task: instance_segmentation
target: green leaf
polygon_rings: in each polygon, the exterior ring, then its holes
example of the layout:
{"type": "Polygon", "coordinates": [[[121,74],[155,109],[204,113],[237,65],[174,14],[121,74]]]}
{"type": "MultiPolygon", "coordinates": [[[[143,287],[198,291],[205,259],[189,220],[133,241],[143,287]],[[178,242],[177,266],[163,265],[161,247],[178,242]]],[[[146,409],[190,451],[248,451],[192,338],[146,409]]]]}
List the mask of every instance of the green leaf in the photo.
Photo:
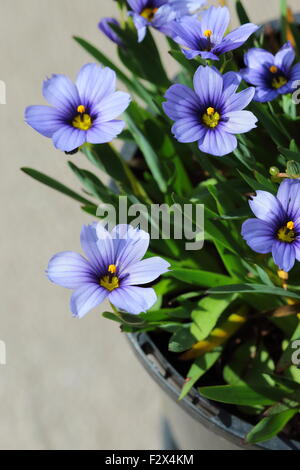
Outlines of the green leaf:
{"type": "Polygon", "coordinates": [[[237,0],[236,3],[236,9],[241,25],[243,24],[250,23],[250,20],[244,7],[241,1],[239,0],[237,0]]]}
{"type": "Polygon", "coordinates": [[[261,190],[267,191],[272,193],[275,194],[276,190],[276,188],[274,184],[269,180],[257,172],[255,172],[256,179],[255,179],[248,175],[238,170],[239,173],[245,181],[246,181],[250,188],[252,188],[254,191],[261,190]]]}
{"type": "Polygon", "coordinates": [[[299,411],[298,409],[289,409],[277,414],[263,418],[248,434],[246,438],[247,442],[252,444],[265,441],[270,439],[276,436],[279,432],[283,430],[286,425],[299,411]]]}
{"type": "Polygon", "coordinates": [[[280,124],[280,119],[276,119],[275,114],[270,112],[270,109],[262,103],[258,103],[252,102],[251,104],[251,108],[254,113],[268,134],[276,144],[280,146],[284,146],[289,143],[290,137],[284,128],[282,124],[280,124]]]}
{"type": "Polygon", "coordinates": [[[239,405],[252,406],[261,405],[266,406],[274,404],[281,399],[285,398],[285,394],[274,388],[270,387],[256,387],[256,390],[244,385],[222,385],[218,386],[202,387],[198,389],[200,394],[208,399],[223,403],[239,405]]]}
{"type": "Polygon", "coordinates": [[[252,384],[256,386],[274,385],[274,381],[270,377],[266,377],[264,374],[273,372],[275,367],[273,362],[267,350],[260,346],[259,347],[252,341],[247,341],[247,342],[238,347],[224,368],[223,375],[225,381],[231,385],[238,384],[247,386],[252,384]]]}
{"type": "Polygon", "coordinates": [[[54,179],[36,170],[29,168],[24,167],[20,169],[26,174],[45,185],[50,187],[55,190],[64,194],[81,203],[85,205],[97,207],[90,201],[74,191],[68,188],[68,187],[54,179]]]}
{"type": "Polygon", "coordinates": [[[286,43],[287,39],[288,23],[287,12],[288,14],[287,5],[287,0],[280,0],[281,18],[281,35],[282,43],[286,43]]]}
{"type": "Polygon", "coordinates": [[[74,163],[69,161],[68,164],[71,169],[87,191],[87,192],[92,194],[93,196],[106,203],[112,203],[116,202],[116,196],[106,187],[104,185],[94,174],[84,169],[78,168],[74,163]]]}
{"type": "Polygon", "coordinates": [[[111,144],[99,144],[101,145],[84,146],[82,150],[88,159],[93,164],[102,171],[109,175],[120,188],[127,192],[131,189],[134,195],[143,199],[148,202],[149,202],[148,198],[143,188],[132,172],[124,158],[115,150],[111,144]]]}
{"type": "Polygon", "coordinates": [[[202,270],[190,269],[178,268],[174,268],[169,273],[169,275],[184,282],[205,287],[212,287],[220,285],[232,284],[232,278],[229,277],[222,274],[215,273],[207,271],[202,270]]]}
{"type": "Polygon", "coordinates": [[[300,153],[298,152],[293,151],[289,149],[282,147],[279,146],[279,150],[282,154],[284,156],[289,160],[294,160],[298,162],[300,162],[300,153]]]}
{"type": "Polygon", "coordinates": [[[240,294],[244,293],[265,294],[278,296],[289,297],[297,299],[300,299],[300,295],[296,294],[296,293],[285,290],[285,289],[258,284],[234,284],[236,285],[223,286],[212,288],[207,291],[208,294],[214,294],[235,293],[240,294]]]}
{"type": "Polygon", "coordinates": [[[186,381],[181,391],[179,398],[179,400],[183,399],[187,395],[191,389],[200,378],[212,367],[219,358],[222,352],[222,347],[217,349],[206,353],[204,355],[196,359],[192,365],[187,375],[186,381]]]}
{"type": "Polygon", "coordinates": [[[161,191],[166,193],[167,189],[166,182],[164,178],[161,164],[158,155],[154,151],[152,147],[146,138],[141,130],[136,125],[134,117],[132,113],[132,104],[125,114],[125,120],[138,146],[143,154],[151,172],[161,191]]]}
{"type": "Polygon", "coordinates": [[[294,331],[290,339],[288,347],[285,349],[277,365],[277,370],[279,371],[283,371],[287,369],[292,363],[292,356],[295,351],[292,347],[294,341],[299,340],[300,340],[300,322],[298,322],[297,326],[294,331]]]}
{"type": "Polygon", "coordinates": [[[190,324],[189,324],[181,326],[177,329],[170,339],[168,348],[170,352],[179,353],[185,351],[190,348],[192,347],[196,340],[190,330],[190,324]]]}
{"type": "Polygon", "coordinates": [[[126,46],[118,48],[120,58],[124,65],[134,74],[160,87],[168,87],[170,83],[162,64],[158,50],[149,29],[142,43],[137,43],[136,31],[127,26],[125,30],[116,25],[111,25],[112,29],[120,36],[126,46]]]}
{"type": "Polygon", "coordinates": [[[201,299],[198,303],[197,307],[193,310],[192,314],[193,324],[191,330],[198,342],[204,340],[211,332],[215,326],[219,318],[234,299],[234,295],[225,295],[222,297],[218,297],[208,296],[201,299]]]}

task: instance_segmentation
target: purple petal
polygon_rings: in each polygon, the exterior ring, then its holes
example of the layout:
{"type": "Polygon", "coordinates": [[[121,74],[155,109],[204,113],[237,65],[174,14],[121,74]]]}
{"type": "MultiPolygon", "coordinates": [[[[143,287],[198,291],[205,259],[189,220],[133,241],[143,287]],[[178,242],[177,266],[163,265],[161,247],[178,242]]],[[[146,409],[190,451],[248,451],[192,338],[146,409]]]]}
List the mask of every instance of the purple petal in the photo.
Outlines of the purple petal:
{"type": "Polygon", "coordinates": [[[119,46],[122,47],[124,46],[123,42],[116,32],[111,28],[111,24],[112,25],[120,26],[120,23],[114,18],[109,17],[107,18],[102,18],[98,25],[99,28],[108,38],[119,46]]]}
{"type": "Polygon", "coordinates": [[[148,0],[127,0],[127,2],[132,10],[138,13],[139,13],[147,6],[148,0]]]}
{"type": "Polygon", "coordinates": [[[256,32],[259,27],[256,24],[248,23],[241,26],[228,34],[218,46],[213,51],[218,54],[227,52],[238,48],[242,46],[253,33],[256,32]]]}
{"type": "Polygon", "coordinates": [[[212,6],[205,11],[201,17],[201,21],[199,25],[201,28],[202,35],[206,30],[211,30],[213,34],[212,38],[212,42],[217,43],[221,41],[225,33],[228,28],[230,20],[230,15],[228,7],[216,7],[212,6]]]}
{"type": "Polygon", "coordinates": [[[140,261],[133,265],[131,265],[128,271],[129,275],[122,281],[122,286],[135,285],[139,285],[148,283],[153,281],[163,274],[167,272],[170,265],[167,261],[159,257],[153,257],[140,261]]]}
{"type": "Polygon", "coordinates": [[[99,274],[99,277],[107,270],[108,266],[112,263],[114,259],[113,252],[109,251],[107,254],[107,251],[112,245],[109,234],[106,230],[106,236],[101,237],[104,239],[103,243],[98,246],[97,223],[86,226],[83,226],[81,232],[80,238],[81,246],[86,256],[96,272],[99,274]]]}
{"type": "Polygon", "coordinates": [[[130,225],[120,224],[113,229],[111,233],[115,249],[115,264],[119,266],[119,273],[121,276],[124,271],[132,265],[143,258],[149,246],[150,237],[148,233],[142,230],[136,229],[130,225]]]}
{"type": "Polygon", "coordinates": [[[102,99],[98,106],[94,108],[98,115],[97,122],[101,122],[110,121],[114,119],[124,112],[129,105],[131,98],[129,94],[125,92],[118,91],[106,96],[102,99]]]}
{"type": "Polygon", "coordinates": [[[101,100],[115,91],[116,87],[116,75],[114,71],[109,68],[103,68],[96,64],[91,63],[83,66],[79,71],[76,82],[80,97],[80,104],[93,107],[98,104],[101,100]]]}
{"type": "Polygon", "coordinates": [[[116,256],[113,237],[111,233],[104,227],[99,222],[96,226],[96,233],[98,238],[97,245],[101,259],[106,272],[110,264],[116,264],[116,256]]]}
{"type": "Polygon", "coordinates": [[[281,182],[278,190],[277,197],[281,203],[289,218],[294,221],[300,217],[300,179],[286,179],[281,182]]]}
{"type": "Polygon", "coordinates": [[[290,69],[295,59],[295,51],[290,42],[286,42],[288,43],[284,44],[277,54],[275,56],[275,65],[280,69],[286,72],[288,72],[290,69]]]}
{"type": "Polygon", "coordinates": [[[238,73],[230,71],[223,75],[223,101],[225,102],[229,99],[230,99],[232,95],[234,95],[238,88],[241,82],[241,77],[238,73]]]}
{"type": "Polygon", "coordinates": [[[80,318],[84,317],[88,312],[94,308],[102,303],[108,295],[109,291],[99,285],[95,283],[88,283],[73,292],[70,302],[70,306],[73,316],[80,318]]]}
{"type": "Polygon", "coordinates": [[[255,89],[254,87],[250,87],[238,93],[235,93],[228,97],[226,101],[223,109],[223,113],[226,113],[234,111],[239,111],[245,108],[251,102],[253,98],[255,93],[255,89]]]}
{"type": "Polygon", "coordinates": [[[247,68],[245,69],[241,69],[239,73],[243,78],[245,81],[253,85],[258,86],[264,88],[269,88],[269,86],[267,78],[267,74],[266,70],[262,68],[258,69],[247,68]]]}
{"type": "Polygon", "coordinates": [[[295,263],[296,255],[294,245],[291,243],[286,243],[276,240],[273,245],[272,251],[272,255],[276,265],[282,270],[289,272],[293,267],[295,263]]]}
{"type": "Polygon", "coordinates": [[[268,253],[272,251],[272,247],[275,239],[273,226],[264,221],[257,219],[249,219],[243,223],[241,232],[242,236],[246,241],[250,248],[256,252],[264,254],[268,253]]]}
{"type": "Polygon", "coordinates": [[[171,7],[173,7],[179,17],[181,17],[185,15],[190,15],[203,6],[206,2],[206,0],[169,0],[171,7]]]}
{"type": "Polygon", "coordinates": [[[237,145],[237,140],[235,136],[224,131],[222,131],[221,126],[219,126],[213,130],[208,130],[204,138],[203,142],[199,141],[198,145],[200,150],[205,153],[207,153],[216,156],[223,156],[228,154],[232,152],[236,149],[237,145]]]}
{"type": "Polygon", "coordinates": [[[247,67],[252,68],[257,70],[263,68],[265,68],[264,69],[273,65],[275,60],[274,56],[269,52],[263,49],[259,48],[250,48],[244,56],[244,61],[247,66],[247,67]]]}
{"type": "Polygon", "coordinates": [[[169,34],[169,30],[168,27],[173,20],[175,20],[176,16],[176,12],[167,4],[165,4],[160,7],[156,13],[152,22],[151,23],[152,26],[165,34],[169,34]]]}
{"type": "MultiPolygon", "coordinates": [[[[184,17],[180,22],[176,22],[176,21],[172,23],[172,35],[174,38],[174,40],[182,46],[189,48],[191,52],[196,51],[196,54],[199,54],[199,51],[207,49],[208,41],[201,32],[200,23],[198,19],[194,17],[184,17]]],[[[184,54],[188,51],[183,50],[184,54]]]]}
{"type": "MultiPolygon", "coordinates": [[[[295,250],[295,254],[297,261],[300,261],[300,237],[298,236],[293,244],[295,250]]],[[[300,224],[300,221],[299,222],[300,224]]]]}
{"type": "Polygon", "coordinates": [[[154,289],[150,288],[145,288],[133,286],[126,286],[126,287],[113,290],[109,295],[109,301],[118,309],[133,314],[139,314],[148,310],[154,305],[157,299],[154,289]]]}
{"type": "Polygon", "coordinates": [[[248,132],[252,129],[256,127],[257,119],[253,113],[249,111],[233,111],[229,112],[222,116],[225,120],[225,122],[222,122],[222,130],[223,130],[232,134],[239,134],[248,132]]]}
{"type": "Polygon", "coordinates": [[[258,87],[255,92],[254,99],[254,101],[261,102],[266,102],[271,101],[277,98],[278,94],[279,94],[278,90],[272,89],[262,88],[258,87]]]}
{"type": "Polygon", "coordinates": [[[137,30],[138,36],[138,41],[139,43],[143,41],[146,35],[148,22],[147,21],[147,20],[138,14],[132,13],[131,15],[129,11],[129,16],[132,16],[134,24],[137,30]]]}
{"type": "Polygon", "coordinates": [[[256,217],[260,219],[273,224],[285,217],[285,212],[279,200],[275,196],[268,192],[264,191],[258,190],[252,200],[249,200],[249,204],[252,211],[256,217]]]}
{"type": "Polygon", "coordinates": [[[186,86],[185,85],[175,84],[170,87],[167,91],[165,95],[167,102],[163,102],[163,109],[170,119],[175,120],[187,117],[196,112],[200,105],[200,102],[198,97],[194,91],[186,86]]]}
{"type": "Polygon", "coordinates": [[[44,136],[51,138],[56,131],[60,128],[63,121],[63,117],[61,112],[54,108],[47,106],[31,106],[26,108],[25,115],[25,121],[34,129],[44,136]]]}
{"type": "Polygon", "coordinates": [[[70,114],[72,115],[79,105],[80,101],[78,91],[74,83],[66,76],[56,74],[58,75],[54,75],[43,83],[43,95],[48,102],[52,105],[60,110],[65,114],[70,114]]]}
{"type": "Polygon", "coordinates": [[[196,117],[185,117],[187,118],[182,118],[175,122],[171,130],[175,137],[179,142],[184,143],[194,142],[203,139],[207,131],[206,127],[200,123],[200,119],[196,117]]]}
{"type": "MultiPolygon", "coordinates": [[[[292,68],[291,73],[290,81],[294,82],[295,81],[300,80],[300,63],[298,63],[292,68]]],[[[299,83],[298,83],[293,86],[294,90],[295,88],[299,88],[299,83]]]]}
{"type": "MultiPolygon", "coordinates": [[[[219,61],[220,60],[218,56],[211,51],[200,51],[199,55],[200,55],[202,59],[211,60],[219,61]]],[[[185,54],[186,56],[188,55],[186,54],[185,54]]]]}
{"type": "Polygon", "coordinates": [[[210,107],[208,106],[218,107],[221,99],[223,88],[223,80],[222,76],[215,68],[206,66],[199,66],[194,76],[194,88],[196,92],[204,106],[210,107]]]}
{"type": "Polygon", "coordinates": [[[88,143],[94,144],[98,144],[110,142],[118,136],[123,130],[125,125],[124,121],[118,120],[114,120],[106,122],[102,122],[100,117],[93,122],[93,126],[87,131],[87,135],[86,139],[88,143]]]}
{"type": "Polygon", "coordinates": [[[69,125],[65,124],[60,127],[54,134],[52,138],[54,144],[56,148],[66,152],[69,152],[78,148],[86,142],[86,132],[82,130],[73,127],[69,125]]]}
{"type": "Polygon", "coordinates": [[[95,272],[87,260],[80,255],[74,252],[70,251],[59,253],[52,257],[48,264],[47,275],[50,281],[63,287],[71,289],[76,289],[87,283],[94,282],[95,280],[95,272]]]}

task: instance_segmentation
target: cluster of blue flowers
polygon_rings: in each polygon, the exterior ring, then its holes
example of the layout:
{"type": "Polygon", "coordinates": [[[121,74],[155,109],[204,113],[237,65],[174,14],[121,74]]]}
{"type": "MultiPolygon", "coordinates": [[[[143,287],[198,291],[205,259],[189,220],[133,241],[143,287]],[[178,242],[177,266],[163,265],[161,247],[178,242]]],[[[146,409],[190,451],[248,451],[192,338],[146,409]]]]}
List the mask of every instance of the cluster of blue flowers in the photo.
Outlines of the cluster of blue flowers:
{"type": "MultiPolygon", "coordinates": [[[[171,38],[182,47],[182,52],[189,61],[198,57],[207,61],[207,65],[200,65],[193,76],[193,89],[181,84],[174,84],[166,92],[163,107],[165,113],[174,122],[172,132],[178,141],[184,143],[196,142],[201,152],[216,156],[222,156],[232,153],[237,147],[237,134],[247,133],[256,127],[257,119],[253,112],[244,110],[252,100],[266,102],[293,91],[293,82],[300,79],[300,63],[294,65],[295,53],[291,43],[286,43],[276,55],[260,48],[251,48],[245,55],[244,60],[246,67],[238,72],[228,72],[224,74],[211,65],[211,61],[219,61],[221,55],[241,47],[259,27],[249,22],[227,34],[230,20],[228,7],[210,7],[199,13],[199,9],[205,4],[205,0],[128,0],[129,12],[137,31],[137,41],[142,42],[150,26],[171,38]],[[251,86],[237,92],[242,80],[251,86]]],[[[74,290],[71,302],[71,310],[75,316],[81,317],[107,297],[118,308],[136,314],[146,310],[152,306],[156,299],[153,289],[134,286],[152,281],[168,270],[169,264],[159,257],[140,261],[148,248],[149,240],[145,233],[119,225],[113,234],[106,232],[99,235],[94,225],[83,229],[81,237],[82,246],[88,260],[72,252],[66,252],[55,256],[49,263],[48,276],[55,283],[74,290]]],[[[43,95],[51,106],[31,106],[26,109],[25,116],[26,122],[42,135],[52,139],[56,148],[72,154],[86,143],[97,144],[110,142],[120,134],[124,127],[124,121],[116,119],[128,108],[131,99],[128,93],[116,91],[116,76],[113,70],[93,64],[87,64],[80,71],[75,83],[63,75],[54,75],[43,83],[43,95]]],[[[258,253],[272,253],[275,262],[283,271],[289,271],[300,257],[300,181],[287,179],[280,186],[277,197],[263,191],[257,191],[257,195],[250,201],[251,209],[257,218],[248,220],[243,224],[242,235],[251,248],[258,253]]],[[[103,18],[99,24],[99,29],[122,49],[124,42],[112,26],[121,26],[115,18],[103,18]]]]}

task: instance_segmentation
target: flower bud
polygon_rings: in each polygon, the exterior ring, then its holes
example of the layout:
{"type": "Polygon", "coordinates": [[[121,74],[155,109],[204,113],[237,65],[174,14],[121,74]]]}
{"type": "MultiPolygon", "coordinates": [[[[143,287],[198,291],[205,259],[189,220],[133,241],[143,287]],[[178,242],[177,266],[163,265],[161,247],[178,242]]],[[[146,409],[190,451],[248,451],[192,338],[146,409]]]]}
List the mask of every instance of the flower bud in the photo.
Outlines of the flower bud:
{"type": "Polygon", "coordinates": [[[275,176],[276,177],[279,173],[280,172],[278,168],[274,166],[272,166],[271,168],[270,166],[269,172],[271,176],[275,176]]]}

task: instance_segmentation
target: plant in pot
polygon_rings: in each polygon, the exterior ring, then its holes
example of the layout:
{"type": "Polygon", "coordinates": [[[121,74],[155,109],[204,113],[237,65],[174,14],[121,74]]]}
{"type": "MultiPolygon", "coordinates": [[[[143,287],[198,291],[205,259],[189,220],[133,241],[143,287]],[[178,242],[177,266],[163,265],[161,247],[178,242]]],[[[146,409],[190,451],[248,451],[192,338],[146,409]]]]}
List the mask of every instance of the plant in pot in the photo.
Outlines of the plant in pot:
{"type": "Polygon", "coordinates": [[[158,381],[185,410],[212,430],[241,446],[251,445],[255,448],[300,448],[300,372],[299,368],[300,310],[299,276],[300,272],[300,145],[299,135],[300,34],[285,1],[281,1],[282,15],[280,34],[266,34],[250,21],[240,1],[235,2],[242,26],[228,33],[230,17],[227,6],[208,7],[204,0],[118,0],[120,19],[104,18],[98,27],[115,43],[124,68],[120,69],[102,52],[83,38],[74,38],[99,64],[87,64],[81,69],[75,83],[63,75],[55,75],[43,84],[43,94],[51,106],[29,106],[25,113],[26,123],[53,141],[55,147],[66,154],[67,163],[83,187],[83,195],[74,191],[55,179],[33,169],[22,168],[28,175],[79,202],[82,210],[93,216],[93,223],[81,231],[81,243],[85,257],[73,252],[58,253],[49,262],[47,273],[50,281],[72,290],[71,309],[74,316],[80,318],[108,298],[113,310],[102,315],[119,324],[122,332],[127,333],[141,360],[158,381]],[[152,32],[157,29],[168,43],[170,54],[181,70],[172,82],[163,66],[152,32]],[[80,151],[95,167],[95,172],[88,171],[74,163],[80,151]],[[116,78],[125,85],[130,94],[116,90],[116,78]],[[149,358],[151,353],[165,370],[163,375],[149,358]],[[116,138],[125,144],[121,152],[112,141],[116,138]],[[100,170],[108,175],[107,184],[96,173],[100,170]],[[123,149],[133,148],[130,157],[123,149]],[[116,119],[123,113],[124,121],[116,119]]]}

